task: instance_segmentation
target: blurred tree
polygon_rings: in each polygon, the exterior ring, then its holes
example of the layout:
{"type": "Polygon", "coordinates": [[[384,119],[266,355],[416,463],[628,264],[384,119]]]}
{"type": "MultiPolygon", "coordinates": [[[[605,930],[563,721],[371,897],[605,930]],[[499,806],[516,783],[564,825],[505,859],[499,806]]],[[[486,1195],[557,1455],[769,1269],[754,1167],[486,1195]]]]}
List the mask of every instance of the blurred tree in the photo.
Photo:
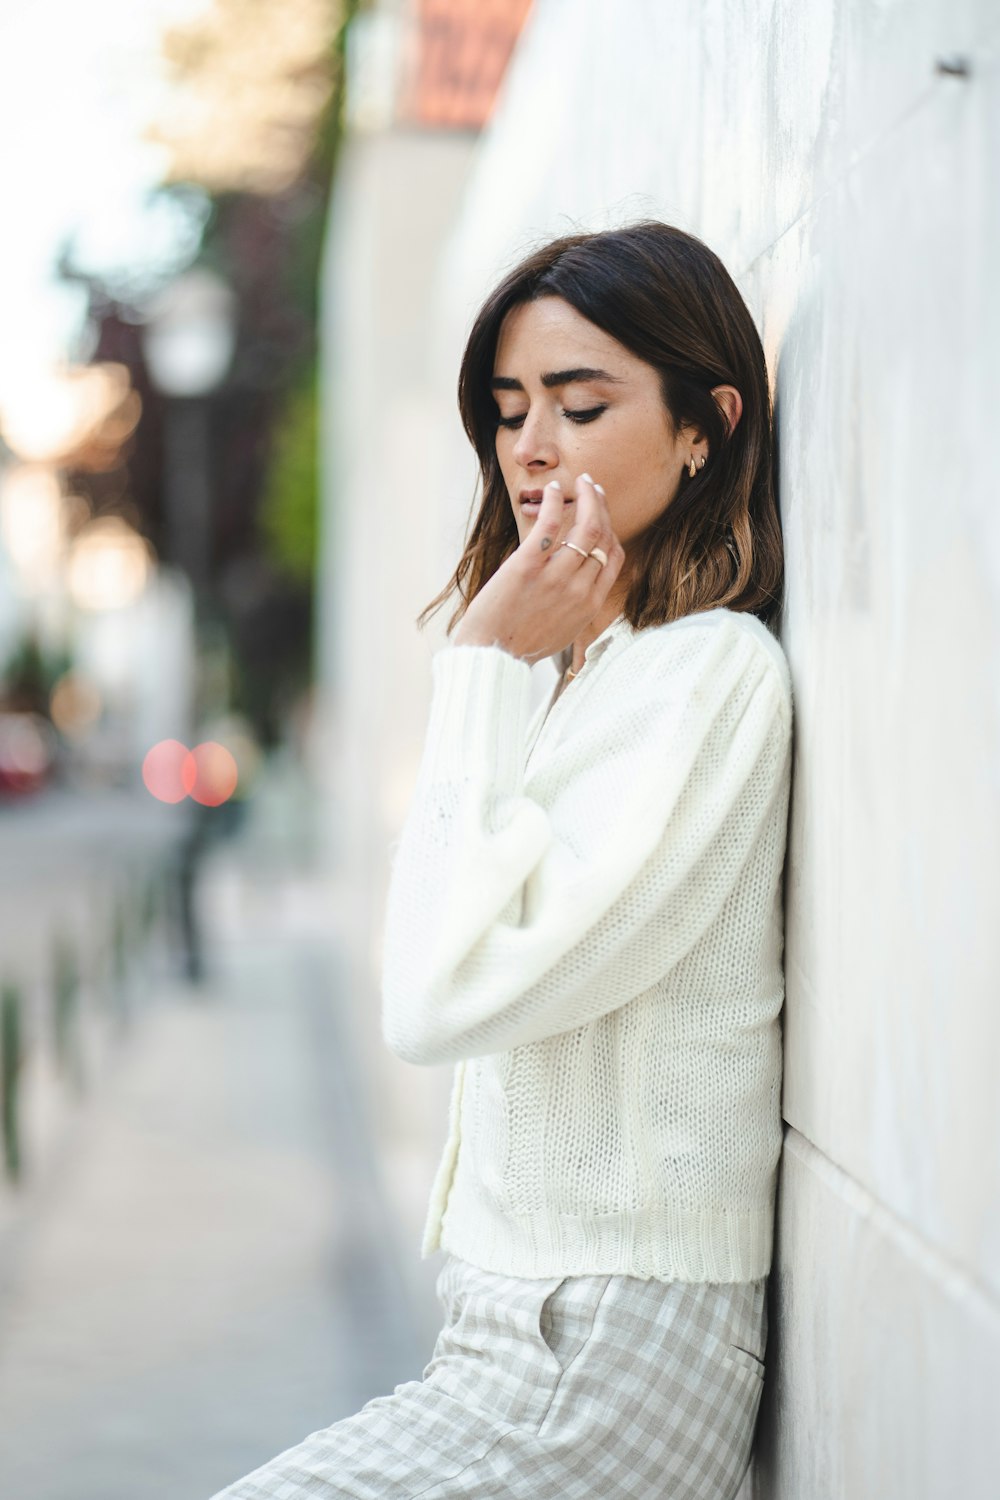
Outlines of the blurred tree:
{"type": "Polygon", "coordinates": [[[64,651],[53,652],[45,650],[36,634],[30,631],[21,637],[0,672],[0,705],[10,710],[37,713],[48,717],[51,690],[55,683],[72,665],[72,656],[64,651]]]}
{"type": "MultiPolygon", "coordinates": [[[[277,742],[287,721],[290,695],[309,685],[318,502],[318,397],[316,367],[319,270],[335,163],[342,134],[346,32],[358,0],[255,0],[253,26],[248,26],[244,0],[217,0],[207,15],[167,33],[163,44],[174,86],[151,133],[171,151],[162,193],[178,195],[199,231],[195,259],[217,271],[235,291],[239,308],[237,345],[228,379],[210,398],[212,493],[209,582],[233,655],[233,707],[247,713],[264,745],[277,742]]],[[[95,333],[90,359],[116,359],[129,367],[143,412],[123,470],[73,479],[95,513],[133,502],[144,530],[164,557],[166,534],[162,480],[164,404],[144,370],[139,335],[141,314],[136,275],[106,286],[81,276],[68,249],[63,274],[88,282],[95,333]]]]}
{"type": "Polygon", "coordinates": [[[337,84],[331,56],[337,34],[355,7],[340,0],[254,0],[250,19],[246,0],[217,0],[199,15],[165,32],[161,48],[172,79],[170,103],[148,133],[153,140],[168,147],[171,161],[169,180],[201,183],[216,195],[234,191],[264,196],[279,195],[304,176],[317,134],[317,122],[337,84]]]}
{"type": "Polygon", "coordinates": [[[260,514],[261,531],[269,558],[292,579],[310,585],[315,572],[318,528],[318,411],[317,366],[313,360],[290,390],[278,413],[272,437],[271,458],[265,481],[260,514]]]}

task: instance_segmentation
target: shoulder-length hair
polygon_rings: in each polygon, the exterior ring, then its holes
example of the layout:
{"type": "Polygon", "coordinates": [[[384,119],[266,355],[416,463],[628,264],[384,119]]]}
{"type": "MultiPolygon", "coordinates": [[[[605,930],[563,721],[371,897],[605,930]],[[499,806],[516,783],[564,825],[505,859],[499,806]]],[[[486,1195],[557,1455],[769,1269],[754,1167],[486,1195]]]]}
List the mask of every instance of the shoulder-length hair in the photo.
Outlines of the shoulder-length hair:
{"type": "Polygon", "coordinates": [[[496,287],[477,314],[461,362],[458,397],[463,426],[479,458],[482,499],[452,579],[416,618],[419,626],[457,590],[461,600],[446,629],[449,635],[478,592],[520,543],[515,520],[494,447],[500,413],[490,387],[502,321],[513,307],[546,296],[556,295],[659,372],[664,403],[676,429],[690,426],[709,439],[709,462],[692,477],[684,468],[676,497],[629,548],[630,586],[622,609],[636,630],[720,606],[753,613],[771,626],[781,607],[784,569],[781,527],[773,473],[773,418],[765,358],[757,330],[736,285],[718,257],[700,240],[663,222],[644,221],[617,230],[569,235],[552,241],[527,256],[496,287]],[[743,399],[742,415],[732,432],[710,390],[721,383],[736,386],[743,399]]]}

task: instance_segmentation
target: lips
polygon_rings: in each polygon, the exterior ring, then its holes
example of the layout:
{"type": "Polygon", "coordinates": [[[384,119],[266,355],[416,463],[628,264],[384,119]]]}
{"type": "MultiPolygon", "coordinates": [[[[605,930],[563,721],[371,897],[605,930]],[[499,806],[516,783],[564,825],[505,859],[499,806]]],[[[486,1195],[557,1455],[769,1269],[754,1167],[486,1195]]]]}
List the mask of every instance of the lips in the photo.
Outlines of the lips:
{"type": "MultiPolygon", "coordinates": [[[[522,508],[531,512],[537,511],[540,507],[544,492],[540,489],[533,490],[525,490],[520,493],[519,502],[522,508]]],[[[574,503],[575,496],[564,496],[564,504],[574,503]]]]}

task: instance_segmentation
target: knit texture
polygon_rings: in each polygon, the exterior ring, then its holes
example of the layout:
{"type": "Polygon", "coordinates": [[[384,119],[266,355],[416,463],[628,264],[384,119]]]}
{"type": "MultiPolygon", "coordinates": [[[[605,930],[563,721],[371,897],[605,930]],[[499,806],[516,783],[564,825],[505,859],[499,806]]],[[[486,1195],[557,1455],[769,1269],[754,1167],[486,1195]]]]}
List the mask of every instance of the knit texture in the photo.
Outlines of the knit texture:
{"type": "Polygon", "coordinates": [[[580,672],[554,701],[529,714],[531,669],[498,646],[447,646],[436,651],[427,737],[412,803],[394,854],[388,893],[383,954],[382,1034],[390,1051],[413,1064],[455,1063],[446,1145],[433,1187],[422,1248],[424,1258],[440,1247],[485,1270],[527,1277],[615,1272],[647,1279],[726,1282],[755,1280],[770,1270],[776,1170],[781,1148],[782,885],[791,766],[792,695],[786,658],[773,634],[754,616],[717,608],[636,633],[622,615],[589,646],[580,672]]]}

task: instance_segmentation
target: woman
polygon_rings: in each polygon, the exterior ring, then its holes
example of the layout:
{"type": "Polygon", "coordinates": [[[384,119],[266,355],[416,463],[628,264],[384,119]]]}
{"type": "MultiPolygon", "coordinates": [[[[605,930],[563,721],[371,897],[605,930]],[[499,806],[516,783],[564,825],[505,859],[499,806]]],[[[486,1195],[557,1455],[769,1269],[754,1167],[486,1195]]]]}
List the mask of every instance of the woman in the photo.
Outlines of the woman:
{"type": "Polygon", "coordinates": [[[560,239],[527,257],[489,297],[473,326],[460,373],[460,411],[482,467],[483,503],[451,582],[420,619],[459,589],[450,643],[435,654],[428,734],[415,795],[394,860],[387,907],[382,1025],[387,1046],[414,1065],[455,1063],[448,1140],[432,1194],[422,1253],[447,1252],[436,1287],[446,1320],[422,1380],[405,1383],[221,1492],[230,1500],[306,1497],[634,1497],[729,1500],[748,1466],[763,1381],[775,1182],[781,1143],[782,882],[790,776],[792,703],[786,660],[771,629],[782,587],[781,535],[771,476],[771,412],[764,356],[749,313],[723,265],[700,241],[658,222],[560,239]],[[531,663],[555,657],[560,673],[548,701],[529,713],[531,663]]]}

